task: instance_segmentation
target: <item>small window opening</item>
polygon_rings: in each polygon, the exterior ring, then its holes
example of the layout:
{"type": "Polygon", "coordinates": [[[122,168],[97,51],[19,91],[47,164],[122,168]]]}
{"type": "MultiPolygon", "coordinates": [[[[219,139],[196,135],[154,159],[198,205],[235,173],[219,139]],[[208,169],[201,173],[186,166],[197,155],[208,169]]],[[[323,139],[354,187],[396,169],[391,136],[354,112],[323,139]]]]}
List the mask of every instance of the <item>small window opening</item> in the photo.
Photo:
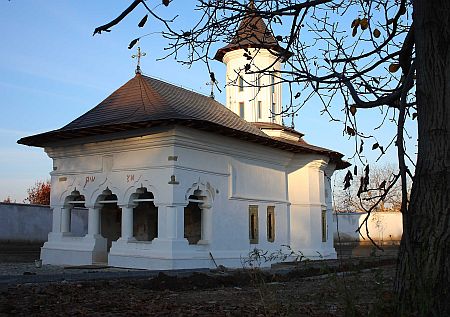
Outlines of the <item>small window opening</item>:
{"type": "Polygon", "coordinates": [[[242,118],[244,118],[245,113],[244,110],[244,102],[240,102],[239,105],[239,116],[242,118]]]}
{"type": "Polygon", "coordinates": [[[243,91],[244,89],[244,81],[242,76],[239,76],[239,82],[238,87],[239,85],[239,91],[243,91]]]}
{"type": "Polygon", "coordinates": [[[275,121],[276,109],[276,104],[274,103],[272,103],[271,113],[272,121],[275,121]]]}
{"type": "Polygon", "coordinates": [[[251,205],[250,207],[249,205],[249,235],[250,243],[253,244],[257,244],[258,242],[258,206],[251,205]]]}
{"type": "Polygon", "coordinates": [[[327,240],[327,231],[326,214],[326,209],[322,210],[322,216],[321,214],[322,222],[321,220],[322,228],[322,242],[326,242],[327,240]]]}
{"type": "Polygon", "coordinates": [[[261,119],[262,117],[262,101],[258,101],[257,106],[257,115],[258,119],[261,119]]]}
{"type": "Polygon", "coordinates": [[[268,206],[267,209],[267,240],[270,242],[274,242],[275,238],[275,219],[274,206],[268,206]]]}
{"type": "Polygon", "coordinates": [[[275,93],[275,76],[273,75],[271,75],[271,85],[272,93],[275,93]]]}

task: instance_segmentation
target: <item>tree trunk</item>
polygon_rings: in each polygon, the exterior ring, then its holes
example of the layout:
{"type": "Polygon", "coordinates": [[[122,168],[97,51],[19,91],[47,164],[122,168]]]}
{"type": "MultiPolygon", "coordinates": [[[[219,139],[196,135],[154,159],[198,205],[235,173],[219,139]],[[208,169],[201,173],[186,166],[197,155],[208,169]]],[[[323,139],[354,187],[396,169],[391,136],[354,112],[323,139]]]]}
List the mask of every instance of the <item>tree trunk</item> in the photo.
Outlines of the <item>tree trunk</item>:
{"type": "Polygon", "coordinates": [[[450,113],[450,0],[414,0],[414,13],[417,85],[416,89],[418,121],[418,152],[416,170],[412,187],[410,204],[403,216],[403,235],[400,249],[397,274],[395,287],[399,297],[399,306],[401,313],[406,314],[413,312],[421,316],[450,316],[450,201],[450,137],[449,133],[450,113]]]}

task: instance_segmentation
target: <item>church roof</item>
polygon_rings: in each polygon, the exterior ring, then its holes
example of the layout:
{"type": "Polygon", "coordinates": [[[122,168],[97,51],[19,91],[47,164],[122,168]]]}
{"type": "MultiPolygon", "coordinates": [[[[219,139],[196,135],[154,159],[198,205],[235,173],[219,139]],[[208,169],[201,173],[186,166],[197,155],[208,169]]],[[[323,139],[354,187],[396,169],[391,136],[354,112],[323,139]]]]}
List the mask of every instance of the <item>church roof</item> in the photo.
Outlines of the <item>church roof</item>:
{"type": "Polygon", "coordinates": [[[301,138],[302,136],[303,138],[304,134],[292,128],[286,126],[280,125],[276,123],[268,122],[252,122],[253,126],[254,125],[260,129],[279,130],[286,131],[296,135],[301,138]]]}
{"type": "Polygon", "coordinates": [[[211,98],[151,77],[136,74],[136,76],[123,85],[95,107],[60,129],[22,138],[17,143],[32,146],[44,147],[58,142],[92,136],[107,135],[119,132],[128,131],[135,131],[140,135],[148,134],[145,129],[159,126],[180,125],[232,137],[297,153],[318,153],[328,156],[337,162],[339,167],[342,162],[342,154],[329,150],[312,146],[303,141],[299,142],[293,142],[268,136],[260,130],[260,127],[247,122],[218,102],[211,98]]]}
{"type": "Polygon", "coordinates": [[[267,27],[262,17],[257,13],[253,1],[251,1],[245,14],[237,30],[235,35],[229,44],[219,49],[216,53],[214,59],[221,61],[226,53],[234,50],[250,48],[263,48],[283,54],[287,58],[292,54],[280,46],[277,40],[272,33],[267,27]]]}

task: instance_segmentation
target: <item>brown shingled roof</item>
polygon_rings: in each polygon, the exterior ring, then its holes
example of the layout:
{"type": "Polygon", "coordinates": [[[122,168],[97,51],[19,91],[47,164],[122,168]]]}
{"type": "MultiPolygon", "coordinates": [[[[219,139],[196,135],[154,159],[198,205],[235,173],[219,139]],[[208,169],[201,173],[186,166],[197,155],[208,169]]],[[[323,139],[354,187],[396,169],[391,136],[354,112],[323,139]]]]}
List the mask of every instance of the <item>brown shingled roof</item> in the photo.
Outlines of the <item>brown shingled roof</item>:
{"type": "Polygon", "coordinates": [[[252,133],[258,135],[263,135],[263,133],[213,99],[157,79],[138,74],[95,107],[86,113],[62,128],[61,131],[113,124],[123,124],[171,119],[192,120],[202,120],[232,128],[239,131],[252,133]]]}
{"type": "Polygon", "coordinates": [[[239,49],[254,48],[264,48],[284,55],[284,58],[289,58],[292,54],[280,46],[270,30],[267,27],[262,17],[255,11],[255,7],[253,1],[251,1],[248,7],[247,11],[238,28],[235,35],[230,43],[216,52],[214,59],[222,61],[225,54],[228,52],[239,49]]]}
{"type": "Polygon", "coordinates": [[[269,137],[256,126],[245,121],[221,104],[211,98],[153,78],[137,74],[137,75],[88,112],[63,127],[59,129],[20,139],[18,143],[31,146],[46,147],[56,142],[92,136],[109,135],[114,138],[113,133],[125,131],[135,131],[140,135],[146,135],[145,129],[158,126],[177,125],[182,125],[268,146],[296,153],[317,153],[325,155],[338,162],[338,166],[342,166],[342,154],[329,150],[312,146],[303,142],[295,142],[269,137]]]}

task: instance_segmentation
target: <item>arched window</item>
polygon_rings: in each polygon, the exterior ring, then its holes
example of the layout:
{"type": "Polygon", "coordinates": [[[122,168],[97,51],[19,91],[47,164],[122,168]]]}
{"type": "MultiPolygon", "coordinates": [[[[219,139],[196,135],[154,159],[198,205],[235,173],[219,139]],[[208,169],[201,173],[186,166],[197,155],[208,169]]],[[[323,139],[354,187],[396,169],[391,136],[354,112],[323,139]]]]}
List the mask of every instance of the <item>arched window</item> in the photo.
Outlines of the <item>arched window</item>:
{"type": "Polygon", "coordinates": [[[189,244],[197,244],[200,239],[201,241],[202,225],[202,211],[199,205],[201,201],[198,196],[192,195],[189,197],[189,201],[188,205],[184,208],[184,237],[188,240],[189,244]]]}
{"type": "Polygon", "coordinates": [[[133,211],[133,236],[136,240],[141,241],[151,241],[158,236],[158,208],[154,204],[154,196],[152,192],[148,192],[146,188],[139,188],[134,196],[133,202],[138,204],[133,211]]]}

